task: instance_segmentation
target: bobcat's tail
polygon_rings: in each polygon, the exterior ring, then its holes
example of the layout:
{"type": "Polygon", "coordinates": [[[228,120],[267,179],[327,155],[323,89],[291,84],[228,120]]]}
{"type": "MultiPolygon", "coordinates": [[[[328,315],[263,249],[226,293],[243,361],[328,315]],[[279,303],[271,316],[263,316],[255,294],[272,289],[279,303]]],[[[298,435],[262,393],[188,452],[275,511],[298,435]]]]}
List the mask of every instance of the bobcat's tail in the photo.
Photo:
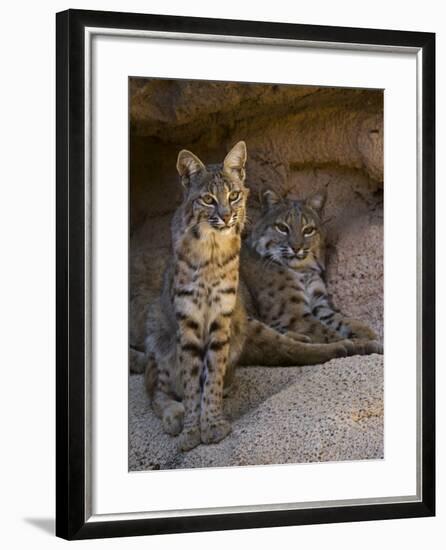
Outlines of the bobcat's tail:
{"type": "Polygon", "coordinates": [[[349,351],[344,341],[340,341],[326,344],[315,344],[300,342],[284,335],[258,320],[253,318],[248,318],[247,327],[247,335],[242,353],[238,364],[245,365],[274,366],[297,366],[323,363],[333,358],[349,355],[349,351]]]}

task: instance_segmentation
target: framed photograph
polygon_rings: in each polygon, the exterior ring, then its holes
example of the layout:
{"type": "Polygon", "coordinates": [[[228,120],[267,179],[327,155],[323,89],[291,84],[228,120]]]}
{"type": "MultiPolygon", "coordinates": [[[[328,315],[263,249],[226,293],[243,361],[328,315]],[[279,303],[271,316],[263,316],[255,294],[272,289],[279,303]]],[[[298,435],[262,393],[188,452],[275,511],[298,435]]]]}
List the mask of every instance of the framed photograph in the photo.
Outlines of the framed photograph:
{"type": "Polygon", "coordinates": [[[431,516],[435,510],[435,35],[426,33],[72,10],[56,14],[57,90],[57,355],[56,535],[75,539],[431,516]]]}

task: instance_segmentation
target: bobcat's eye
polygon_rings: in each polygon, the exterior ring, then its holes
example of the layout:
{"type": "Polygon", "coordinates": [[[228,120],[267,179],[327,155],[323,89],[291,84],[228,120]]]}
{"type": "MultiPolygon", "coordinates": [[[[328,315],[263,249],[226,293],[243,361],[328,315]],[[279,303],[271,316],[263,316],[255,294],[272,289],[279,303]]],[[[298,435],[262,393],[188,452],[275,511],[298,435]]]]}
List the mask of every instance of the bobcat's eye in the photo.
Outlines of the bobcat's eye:
{"type": "Polygon", "coordinates": [[[277,223],[275,226],[276,230],[283,234],[288,234],[289,230],[288,226],[282,223],[277,223]]]}
{"type": "Polygon", "coordinates": [[[233,202],[237,200],[240,196],[240,192],[238,191],[233,191],[231,192],[230,192],[228,197],[231,202],[233,202]]]}
{"type": "Polygon", "coordinates": [[[313,226],[305,226],[302,231],[303,235],[307,237],[311,236],[316,233],[316,228],[313,226]]]}
{"type": "Polygon", "coordinates": [[[212,195],[208,194],[201,196],[201,201],[206,205],[211,205],[214,203],[214,199],[212,195]]]}

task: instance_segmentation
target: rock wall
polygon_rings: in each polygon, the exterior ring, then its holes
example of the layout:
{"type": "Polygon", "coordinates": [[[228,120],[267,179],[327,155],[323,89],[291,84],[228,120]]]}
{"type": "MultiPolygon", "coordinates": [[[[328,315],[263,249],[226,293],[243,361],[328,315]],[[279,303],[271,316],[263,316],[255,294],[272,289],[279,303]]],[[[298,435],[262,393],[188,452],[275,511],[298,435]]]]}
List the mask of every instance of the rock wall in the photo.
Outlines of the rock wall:
{"type": "Polygon", "coordinates": [[[168,255],[170,242],[169,227],[171,215],[182,196],[175,167],[178,151],[183,148],[190,149],[206,163],[221,161],[232,145],[241,139],[246,141],[248,150],[247,185],[251,188],[249,217],[254,220],[258,213],[260,191],[269,188],[290,196],[303,197],[317,189],[326,188],[328,193],[325,215],[328,220],[329,250],[327,276],[329,288],[335,303],[344,313],[368,321],[382,337],[383,323],[383,91],[280,85],[239,84],[222,82],[174,81],[151,79],[130,79],[130,181],[131,185],[130,340],[133,345],[142,346],[146,298],[158,290],[164,258],[168,255]]]}

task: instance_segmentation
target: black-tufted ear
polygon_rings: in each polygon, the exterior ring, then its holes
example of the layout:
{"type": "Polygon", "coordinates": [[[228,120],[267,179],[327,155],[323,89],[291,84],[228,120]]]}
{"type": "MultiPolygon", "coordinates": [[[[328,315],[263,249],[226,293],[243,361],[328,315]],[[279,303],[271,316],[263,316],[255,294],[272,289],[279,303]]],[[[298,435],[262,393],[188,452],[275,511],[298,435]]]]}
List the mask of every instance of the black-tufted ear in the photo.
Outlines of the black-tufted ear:
{"type": "Polygon", "coordinates": [[[239,141],[230,151],[226,156],[223,163],[223,168],[226,173],[231,176],[235,176],[243,182],[245,178],[245,166],[247,158],[247,152],[246,145],[244,141],[239,141]]]}
{"type": "Polygon", "coordinates": [[[313,194],[306,199],[305,203],[311,208],[318,214],[322,212],[327,198],[327,194],[325,190],[319,191],[313,194]]]}
{"type": "Polygon", "coordinates": [[[176,167],[178,172],[181,177],[181,180],[185,188],[188,184],[191,176],[206,168],[199,158],[188,150],[181,150],[178,155],[176,167]]]}
{"type": "Polygon", "coordinates": [[[261,206],[267,210],[278,204],[281,200],[281,198],[278,194],[271,190],[267,190],[262,193],[261,198],[261,206]]]}

